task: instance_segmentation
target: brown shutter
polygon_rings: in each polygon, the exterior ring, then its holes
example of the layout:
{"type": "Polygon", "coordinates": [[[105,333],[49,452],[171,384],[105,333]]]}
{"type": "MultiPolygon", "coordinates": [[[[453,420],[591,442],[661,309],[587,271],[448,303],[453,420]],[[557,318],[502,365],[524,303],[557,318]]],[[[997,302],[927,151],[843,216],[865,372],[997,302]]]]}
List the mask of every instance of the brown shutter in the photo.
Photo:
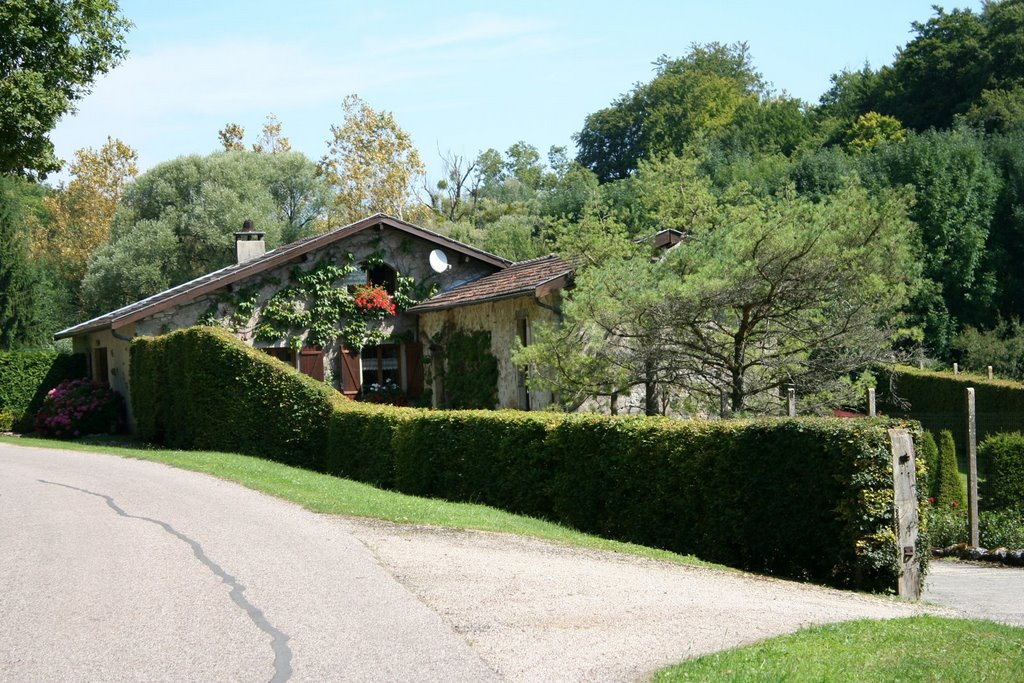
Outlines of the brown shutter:
{"type": "Polygon", "coordinates": [[[423,392],[424,378],[424,369],[422,361],[422,345],[418,342],[410,342],[405,345],[405,353],[407,377],[407,395],[411,398],[420,398],[423,392]]]}
{"type": "Polygon", "coordinates": [[[300,371],[305,374],[319,381],[323,381],[324,377],[324,362],[322,349],[311,347],[303,347],[300,352],[300,371]]]}
{"type": "Polygon", "coordinates": [[[361,377],[359,357],[359,352],[343,347],[340,353],[342,377],[342,391],[345,395],[354,396],[359,393],[361,386],[361,377]]]}

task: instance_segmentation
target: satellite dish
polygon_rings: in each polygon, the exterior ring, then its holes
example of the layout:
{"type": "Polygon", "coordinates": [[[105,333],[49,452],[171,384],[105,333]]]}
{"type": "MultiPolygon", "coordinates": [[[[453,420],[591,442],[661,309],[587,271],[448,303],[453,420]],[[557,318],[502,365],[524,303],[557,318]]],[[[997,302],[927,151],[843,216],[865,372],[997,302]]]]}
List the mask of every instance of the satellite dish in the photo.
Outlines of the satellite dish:
{"type": "Polygon", "coordinates": [[[429,264],[433,271],[437,273],[442,273],[450,269],[451,267],[448,263],[447,257],[443,250],[439,249],[433,249],[429,255],[429,264]]]}

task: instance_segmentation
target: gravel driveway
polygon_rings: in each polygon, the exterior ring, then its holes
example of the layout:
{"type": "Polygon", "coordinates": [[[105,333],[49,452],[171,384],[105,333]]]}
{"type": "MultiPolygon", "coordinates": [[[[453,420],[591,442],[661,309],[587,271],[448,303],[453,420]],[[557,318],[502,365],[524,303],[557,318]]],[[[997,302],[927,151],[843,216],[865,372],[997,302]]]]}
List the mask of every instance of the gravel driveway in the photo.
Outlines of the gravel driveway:
{"type": "Polygon", "coordinates": [[[321,515],[208,476],[117,457],[0,444],[0,679],[7,680],[385,680],[626,681],[646,678],[658,668],[694,656],[789,632],[807,625],[861,618],[889,618],[920,614],[924,606],[732,572],[703,569],[501,534],[450,530],[321,515]]]}

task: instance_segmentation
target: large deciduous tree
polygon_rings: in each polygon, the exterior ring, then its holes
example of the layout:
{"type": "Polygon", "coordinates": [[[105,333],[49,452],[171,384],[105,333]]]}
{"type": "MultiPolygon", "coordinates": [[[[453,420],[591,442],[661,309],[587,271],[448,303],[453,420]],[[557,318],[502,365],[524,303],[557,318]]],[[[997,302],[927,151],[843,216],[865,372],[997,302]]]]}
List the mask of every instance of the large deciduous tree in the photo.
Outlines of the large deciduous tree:
{"type": "Polygon", "coordinates": [[[110,241],[95,252],[82,285],[83,305],[92,314],[120,306],[232,263],[234,259],[233,235],[247,218],[254,221],[258,230],[265,232],[268,247],[274,248],[284,240],[298,238],[320,228],[327,191],[312,162],[297,152],[265,154],[250,152],[230,152],[184,157],[157,166],[141,176],[127,189],[113,224],[110,241]]]}
{"type": "Polygon", "coordinates": [[[89,260],[94,251],[108,240],[113,219],[125,188],[138,173],[136,151],[121,141],[110,137],[99,150],[85,148],[77,151],[70,168],[72,178],[67,186],[46,197],[45,201],[51,216],[47,223],[40,224],[34,235],[33,252],[38,259],[51,262],[65,280],[76,283],[84,276],[89,260]]]}
{"type": "Polygon", "coordinates": [[[424,173],[424,166],[411,138],[396,122],[391,112],[375,110],[356,95],[349,95],[343,100],[344,118],[343,124],[331,126],[331,138],[327,141],[328,152],[321,160],[319,169],[333,189],[335,196],[330,220],[333,225],[357,220],[368,214],[383,212],[402,218],[413,201],[414,182],[424,173]]]}
{"type": "Polygon", "coordinates": [[[125,56],[124,36],[131,23],[118,14],[118,3],[113,0],[4,0],[0,5],[0,173],[44,177],[61,165],[47,136],[62,116],[74,110],[75,103],[87,94],[94,80],[114,67],[125,56]]]}

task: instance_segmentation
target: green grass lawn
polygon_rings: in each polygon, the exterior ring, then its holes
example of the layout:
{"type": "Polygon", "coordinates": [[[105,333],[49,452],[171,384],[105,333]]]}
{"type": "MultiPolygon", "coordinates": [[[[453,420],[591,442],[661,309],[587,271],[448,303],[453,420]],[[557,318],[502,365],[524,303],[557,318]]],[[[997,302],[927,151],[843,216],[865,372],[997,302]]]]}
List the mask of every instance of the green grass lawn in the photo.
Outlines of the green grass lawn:
{"type": "Polygon", "coordinates": [[[982,621],[921,616],[887,621],[863,620],[805,629],[791,635],[776,638],[749,646],[702,657],[663,670],[653,679],[658,683],[682,681],[791,682],[849,682],[853,681],[1018,682],[1024,679],[1024,629],[982,621]]]}
{"type": "Polygon", "coordinates": [[[300,505],[315,512],[381,519],[395,522],[512,533],[594,549],[614,551],[695,566],[711,567],[726,571],[736,570],[667,551],[614,541],[587,534],[547,521],[510,513],[482,505],[450,502],[438,499],[423,498],[379,489],[362,483],[301,469],[254,457],[216,452],[165,450],[142,446],[136,447],[115,446],[104,440],[72,442],[25,437],[0,437],[1,442],[17,445],[102,453],[162,463],[179,468],[206,473],[300,505]]]}

